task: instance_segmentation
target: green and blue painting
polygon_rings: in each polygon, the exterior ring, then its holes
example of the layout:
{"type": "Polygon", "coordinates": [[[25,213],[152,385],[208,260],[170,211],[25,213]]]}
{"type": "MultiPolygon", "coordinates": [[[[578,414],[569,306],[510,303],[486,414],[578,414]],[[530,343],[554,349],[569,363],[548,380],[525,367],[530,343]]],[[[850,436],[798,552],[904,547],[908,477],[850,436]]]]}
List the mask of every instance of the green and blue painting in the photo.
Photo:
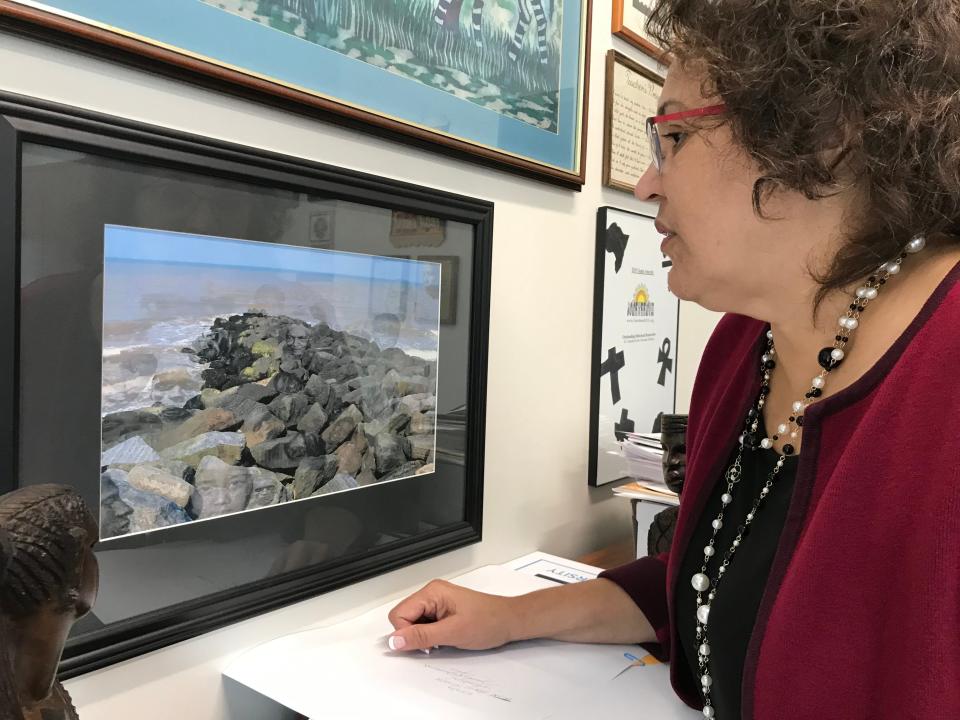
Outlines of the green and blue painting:
{"type": "Polygon", "coordinates": [[[556,134],[558,127],[562,17],[562,0],[201,0],[207,4],[286,33],[405,78],[435,88],[489,110],[556,134]]]}

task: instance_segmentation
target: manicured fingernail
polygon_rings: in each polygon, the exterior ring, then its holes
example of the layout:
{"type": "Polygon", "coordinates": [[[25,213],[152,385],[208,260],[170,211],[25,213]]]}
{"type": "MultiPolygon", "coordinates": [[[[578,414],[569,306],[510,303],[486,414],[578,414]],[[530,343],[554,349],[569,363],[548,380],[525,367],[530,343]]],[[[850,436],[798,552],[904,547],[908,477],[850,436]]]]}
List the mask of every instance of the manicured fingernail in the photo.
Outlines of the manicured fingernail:
{"type": "Polygon", "coordinates": [[[391,636],[388,640],[388,647],[393,651],[401,650],[406,646],[406,642],[404,638],[400,636],[391,636]]]}

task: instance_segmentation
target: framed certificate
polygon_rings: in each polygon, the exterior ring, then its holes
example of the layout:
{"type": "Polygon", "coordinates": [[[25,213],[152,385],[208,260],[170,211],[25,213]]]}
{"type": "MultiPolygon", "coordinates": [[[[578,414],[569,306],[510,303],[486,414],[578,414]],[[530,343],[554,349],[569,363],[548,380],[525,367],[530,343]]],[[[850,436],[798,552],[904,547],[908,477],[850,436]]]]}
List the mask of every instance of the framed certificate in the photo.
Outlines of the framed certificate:
{"type": "Polygon", "coordinates": [[[650,152],[645,127],[646,118],[655,115],[660,92],[664,81],[660,76],[615,50],[610,50],[607,55],[606,68],[606,86],[604,114],[603,182],[606,186],[632,193],[639,179],[651,162],[650,152]]]}

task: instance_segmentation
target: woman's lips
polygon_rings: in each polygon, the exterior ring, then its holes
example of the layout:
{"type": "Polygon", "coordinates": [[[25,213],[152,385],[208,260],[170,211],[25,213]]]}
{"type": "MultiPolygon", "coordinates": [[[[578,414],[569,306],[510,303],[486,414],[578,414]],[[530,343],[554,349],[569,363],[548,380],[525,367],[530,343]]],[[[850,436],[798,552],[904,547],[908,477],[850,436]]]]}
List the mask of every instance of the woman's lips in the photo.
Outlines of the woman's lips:
{"type": "Polygon", "coordinates": [[[669,231],[664,237],[661,243],[660,249],[662,253],[667,254],[666,249],[667,245],[671,239],[675,236],[675,233],[669,231]]]}

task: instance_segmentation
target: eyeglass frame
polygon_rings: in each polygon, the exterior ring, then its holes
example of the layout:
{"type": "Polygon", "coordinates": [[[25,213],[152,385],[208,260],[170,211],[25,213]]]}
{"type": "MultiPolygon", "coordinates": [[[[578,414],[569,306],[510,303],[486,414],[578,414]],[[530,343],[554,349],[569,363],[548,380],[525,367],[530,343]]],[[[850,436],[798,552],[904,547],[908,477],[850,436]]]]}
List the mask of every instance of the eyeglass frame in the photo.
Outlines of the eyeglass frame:
{"type": "Polygon", "coordinates": [[[652,161],[659,174],[663,164],[663,157],[659,134],[655,125],[659,123],[695,117],[718,115],[726,112],[727,108],[726,104],[720,104],[681,111],[673,113],[648,117],[646,121],[646,130],[650,147],[652,161]]]}

